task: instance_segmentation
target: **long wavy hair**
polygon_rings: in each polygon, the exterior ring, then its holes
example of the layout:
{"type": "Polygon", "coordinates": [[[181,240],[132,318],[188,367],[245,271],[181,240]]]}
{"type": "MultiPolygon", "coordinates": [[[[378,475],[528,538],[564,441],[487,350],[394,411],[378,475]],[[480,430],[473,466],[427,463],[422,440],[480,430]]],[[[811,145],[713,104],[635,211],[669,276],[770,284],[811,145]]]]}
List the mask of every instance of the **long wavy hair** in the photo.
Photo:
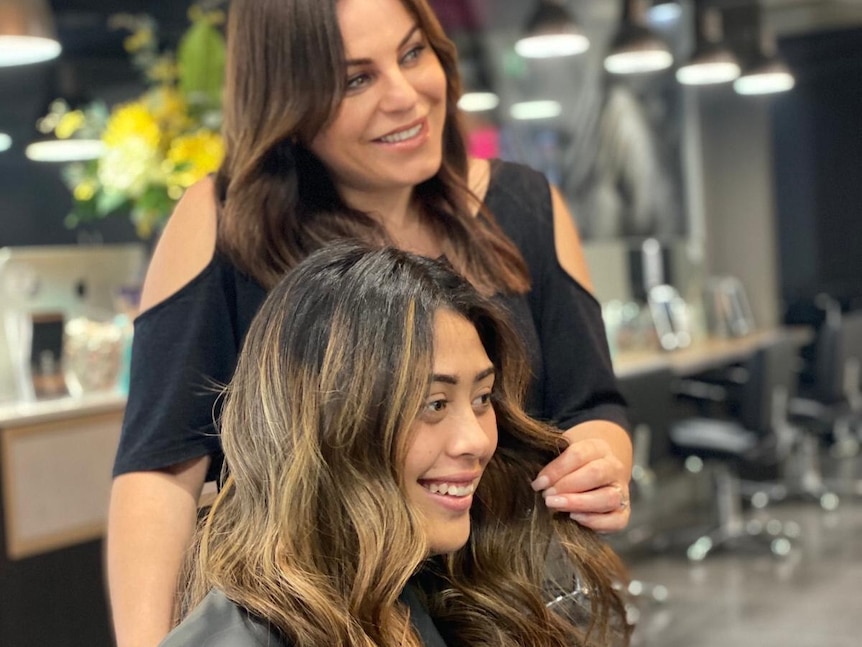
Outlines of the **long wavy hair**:
{"type": "Polygon", "coordinates": [[[445,264],[394,249],[335,244],[308,257],[272,289],[251,326],[234,378],[228,386],[220,425],[226,463],[226,482],[198,532],[196,558],[180,614],[189,611],[213,587],[276,628],[296,647],[421,646],[399,596],[412,577],[419,584],[431,613],[452,646],[465,645],[556,647],[604,643],[610,627],[622,626],[623,607],[612,583],[624,581],[623,565],[595,533],[548,509],[528,482],[565,444],[559,433],[527,417],[520,406],[529,372],[524,351],[501,310],[445,264]],[[444,308],[473,323],[497,373],[492,399],[498,425],[499,443],[474,496],[469,543],[453,554],[431,559],[420,520],[407,501],[401,472],[413,424],[424,402],[433,365],[434,316],[444,308]],[[555,545],[591,593],[589,627],[546,609],[546,600],[573,587],[548,577],[545,561],[555,545]]]}
{"type": "MultiPolygon", "coordinates": [[[[334,117],[345,93],[346,63],[336,10],[338,0],[233,0],[230,7],[223,133],[226,141],[226,157],[216,177],[217,198],[220,204],[218,246],[238,267],[268,288],[309,253],[335,240],[348,239],[384,244],[390,242],[382,225],[370,215],[351,208],[342,201],[324,165],[306,146],[334,117]]],[[[436,175],[416,187],[414,197],[422,206],[421,215],[440,239],[443,251],[455,268],[486,292],[525,292],[529,286],[529,272],[518,250],[484,209],[477,218],[470,211],[473,197],[468,187],[466,146],[459,123],[457,104],[461,89],[456,50],[425,0],[400,0],[414,17],[443,66],[447,81],[446,118],[443,137],[443,161],[436,175]]]]}

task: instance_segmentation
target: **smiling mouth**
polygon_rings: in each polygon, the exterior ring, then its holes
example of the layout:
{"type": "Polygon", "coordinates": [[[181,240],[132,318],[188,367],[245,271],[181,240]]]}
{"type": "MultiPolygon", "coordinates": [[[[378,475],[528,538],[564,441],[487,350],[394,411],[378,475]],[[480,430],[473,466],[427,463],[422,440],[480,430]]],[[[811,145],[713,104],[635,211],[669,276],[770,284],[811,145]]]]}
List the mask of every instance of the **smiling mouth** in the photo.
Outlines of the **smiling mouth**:
{"type": "Polygon", "coordinates": [[[476,491],[477,481],[466,483],[447,483],[443,482],[425,483],[420,483],[422,487],[434,494],[455,497],[464,497],[472,495],[476,491]]]}
{"type": "Polygon", "coordinates": [[[389,144],[399,143],[413,138],[420,134],[423,128],[424,123],[420,123],[407,129],[378,138],[376,141],[389,144]]]}

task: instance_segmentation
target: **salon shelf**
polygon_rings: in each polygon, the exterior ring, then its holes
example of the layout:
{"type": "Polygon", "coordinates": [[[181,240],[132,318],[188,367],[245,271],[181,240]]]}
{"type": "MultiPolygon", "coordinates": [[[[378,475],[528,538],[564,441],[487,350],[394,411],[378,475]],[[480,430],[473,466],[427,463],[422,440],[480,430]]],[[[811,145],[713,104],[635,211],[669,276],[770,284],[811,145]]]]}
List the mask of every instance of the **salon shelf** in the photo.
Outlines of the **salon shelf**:
{"type": "Polygon", "coordinates": [[[119,411],[124,409],[126,398],[122,393],[113,391],[88,394],[80,397],[65,397],[53,399],[24,402],[16,402],[0,403],[0,428],[45,423],[61,420],[73,416],[91,415],[119,411]]]}

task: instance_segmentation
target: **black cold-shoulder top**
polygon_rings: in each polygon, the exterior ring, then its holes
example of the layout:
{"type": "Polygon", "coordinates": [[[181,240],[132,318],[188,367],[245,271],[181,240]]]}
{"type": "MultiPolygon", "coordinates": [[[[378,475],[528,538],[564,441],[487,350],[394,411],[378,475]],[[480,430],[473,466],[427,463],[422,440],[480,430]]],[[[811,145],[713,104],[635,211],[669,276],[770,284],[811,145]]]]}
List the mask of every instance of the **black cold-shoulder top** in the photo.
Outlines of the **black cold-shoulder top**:
{"type": "MultiPolygon", "coordinates": [[[[143,313],[135,320],[129,396],[113,474],[159,469],[208,454],[214,457],[207,480],[217,479],[223,461],[214,419],[218,414],[218,389],[231,378],[245,333],[267,293],[259,283],[239,271],[218,251],[203,271],[174,295],[143,313]]],[[[531,353],[534,378],[527,404],[530,414],[564,429],[588,420],[601,419],[627,426],[622,398],[617,390],[598,301],[559,266],[555,250],[550,186],[543,175],[522,165],[494,161],[484,205],[521,252],[530,270],[532,285],[527,295],[501,295],[531,353]]]]}

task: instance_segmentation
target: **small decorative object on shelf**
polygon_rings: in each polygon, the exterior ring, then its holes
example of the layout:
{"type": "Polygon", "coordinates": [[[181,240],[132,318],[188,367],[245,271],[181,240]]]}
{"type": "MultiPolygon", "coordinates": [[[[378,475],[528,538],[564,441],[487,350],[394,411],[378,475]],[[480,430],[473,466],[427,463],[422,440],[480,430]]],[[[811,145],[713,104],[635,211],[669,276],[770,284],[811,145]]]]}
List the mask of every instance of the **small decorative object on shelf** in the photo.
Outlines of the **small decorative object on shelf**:
{"type": "Polygon", "coordinates": [[[79,137],[101,139],[104,151],[97,159],[67,164],[63,178],[73,194],[73,208],[65,223],[71,227],[114,214],[129,214],[141,239],[149,239],[158,234],[174,205],[187,187],[218,168],[225,153],[221,136],[221,93],[224,75],[225,45],[220,26],[224,21],[223,11],[206,11],[196,4],[189,11],[191,25],[181,39],[176,52],[159,50],[156,21],[145,15],[119,14],[111,18],[110,27],[131,32],[124,44],[134,64],[143,74],[147,88],[140,97],[110,107],[100,100],[74,111],[62,101],[53,102],[50,113],[38,122],[39,129],[63,139],[79,137]]]}
{"type": "Polygon", "coordinates": [[[81,316],[66,321],[63,348],[63,361],[66,384],[71,395],[80,396],[88,393],[112,391],[120,387],[119,381],[123,365],[126,332],[118,322],[110,318],[99,319],[81,316]]]}

